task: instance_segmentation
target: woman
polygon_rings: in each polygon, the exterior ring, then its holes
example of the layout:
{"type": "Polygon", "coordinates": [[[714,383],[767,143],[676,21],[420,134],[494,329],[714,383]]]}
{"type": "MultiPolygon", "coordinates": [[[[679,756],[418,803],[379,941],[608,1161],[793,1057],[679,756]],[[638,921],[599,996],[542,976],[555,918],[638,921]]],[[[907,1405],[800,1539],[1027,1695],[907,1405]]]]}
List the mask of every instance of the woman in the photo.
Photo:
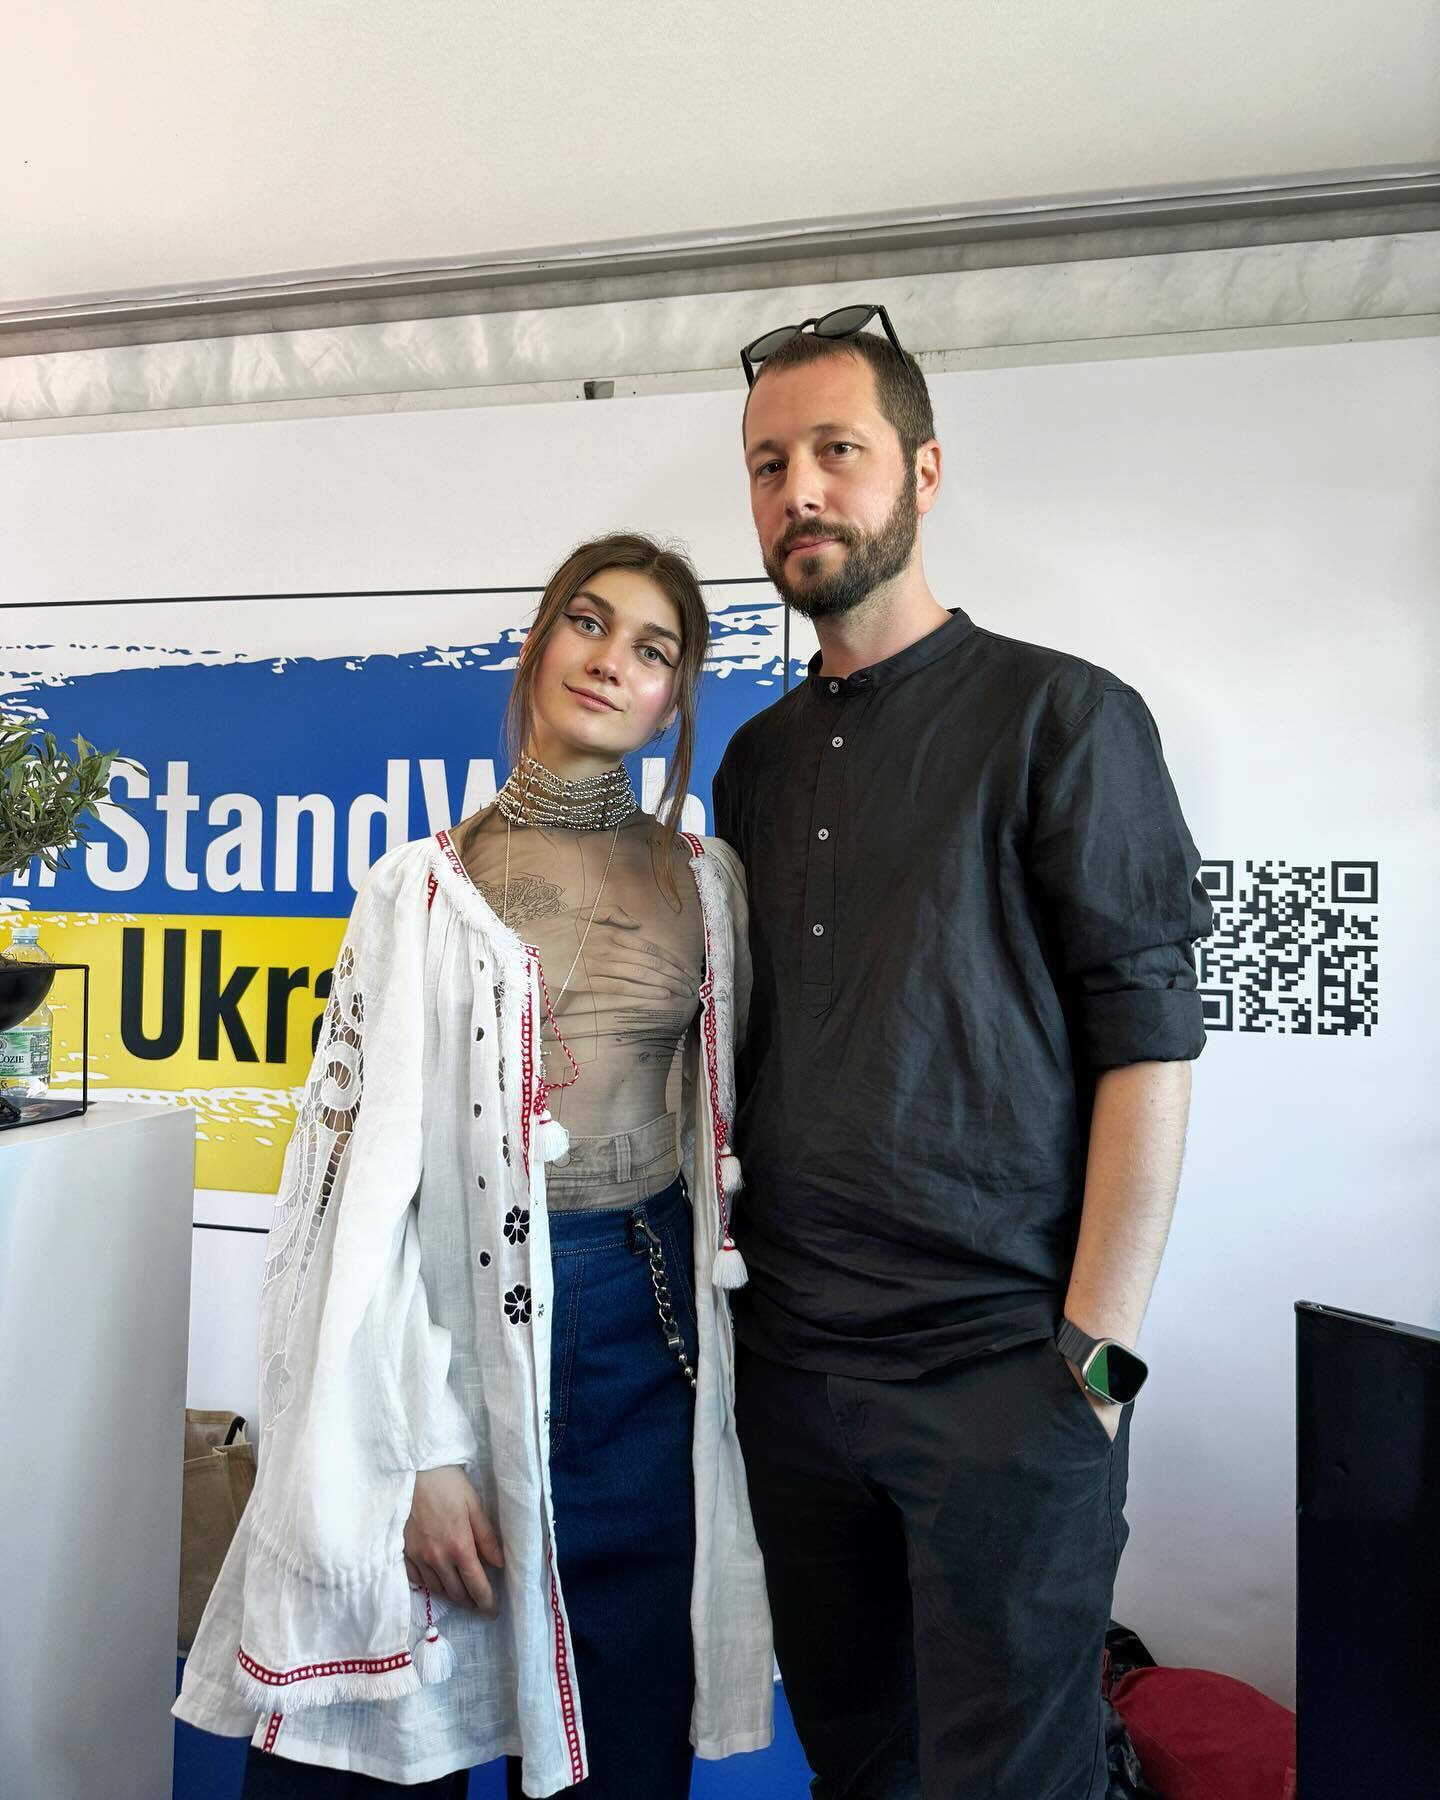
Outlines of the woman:
{"type": "Polygon", "coordinates": [[[679,721],[667,793],[672,813],[687,787],[708,619],[689,561],[638,536],[614,535],[577,548],[549,582],[517,670],[510,713],[516,765],[495,803],[456,830],[383,856],[357,896],[277,1202],[261,1304],[262,1430],[258,1480],[189,1659],[176,1715],[214,1732],[253,1734],[246,1796],[464,1795],[466,1769],[507,1753],[512,1795],[582,1791],[586,1800],[685,1800],[693,1749],[713,1758],[769,1742],[772,1687],[768,1616],[733,1423],[733,1347],[725,1288],[744,1280],[726,1225],[734,1012],[748,984],[741,877],[730,851],[640,813],[620,759],[679,721]],[[683,1033],[682,1171],[665,1091],[683,1033]]]}

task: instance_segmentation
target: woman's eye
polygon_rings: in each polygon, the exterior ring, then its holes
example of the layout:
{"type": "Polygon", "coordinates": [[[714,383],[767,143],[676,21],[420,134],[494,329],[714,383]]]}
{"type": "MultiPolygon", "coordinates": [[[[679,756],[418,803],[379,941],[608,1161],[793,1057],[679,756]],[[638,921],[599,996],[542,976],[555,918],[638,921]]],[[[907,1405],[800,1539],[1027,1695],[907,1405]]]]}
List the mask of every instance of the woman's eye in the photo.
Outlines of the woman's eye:
{"type": "Polygon", "coordinates": [[[566,615],[579,627],[593,627],[597,632],[600,628],[599,622],[589,615],[566,615]]]}
{"type": "Polygon", "coordinates": [[[667,667],[672,667],[667,657],[654,646],[642,646],[640,653],[642,658],[667,667]]]}

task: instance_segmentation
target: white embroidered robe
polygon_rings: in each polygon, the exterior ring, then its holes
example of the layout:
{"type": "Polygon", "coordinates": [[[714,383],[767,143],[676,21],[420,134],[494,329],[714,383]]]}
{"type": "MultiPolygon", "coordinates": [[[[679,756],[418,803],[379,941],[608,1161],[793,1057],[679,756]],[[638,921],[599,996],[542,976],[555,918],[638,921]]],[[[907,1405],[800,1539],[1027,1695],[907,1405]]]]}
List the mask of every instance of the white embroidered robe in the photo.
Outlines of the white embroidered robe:
{"type": "MultiPolygon", "coordinates": [[[[542,1010],[538,955],[503,925],[472,884],[446,832],[384,855],[362,885],[336,966],[321,1038],[288,1154],[269,1244],[262,1301],[258,1480],[189,1656],[176,1716],[294,1758],[413,1785],[506,1754],[524,1755],[526,1795],[551,1794],[585,1775],[583,1715],[556,1559],[548,1464],[551,1278],[541,1128],[548,1134],[538,1049],[542,1010]],[[404,1574],[402,1539],[417,1469],[462,1463],[505,1547],[499,1619],[435,1605],[459,1665],[448,1681],[422,1682],[415,1655],[426,1622],[404,1574]]],[[[769,1619],[733,1420],[733,1337],[727,1299],[711,1275],[728,1239],[721,1165],[733,1103],[733,1033],[749,996],[743,882],[733,854],[719,841],[691,839],[691,867],[704,913],[707,963],[700,1010],[683,1050],[682,1162],[693,1206],[698,1339],[694,1459],[697,1546],[692,1601],[696,1680],[691,1738],[700,1757],[721,1757],[769,1742],[773,1691],[769,1619]]]]}

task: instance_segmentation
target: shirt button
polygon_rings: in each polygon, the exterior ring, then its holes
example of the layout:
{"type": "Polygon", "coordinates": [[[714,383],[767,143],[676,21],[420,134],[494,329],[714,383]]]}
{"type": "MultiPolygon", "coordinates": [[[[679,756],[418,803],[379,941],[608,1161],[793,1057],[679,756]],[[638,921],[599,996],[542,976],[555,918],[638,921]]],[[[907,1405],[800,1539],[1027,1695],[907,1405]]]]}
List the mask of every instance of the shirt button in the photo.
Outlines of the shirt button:
{"type": "Polygon", "coordinates": [[[838,735],[832,738],[832,747],[839,748],[843,746],[844,740],[842,736],[838,735]]]}
{"type": "Polygon", "coordinates": [[[838,693],[840,689],[840,683],[832,679],[829,683],[829,689],[831,693],[838,693]]]}
{"type": "Polygon", "coordinates": [[[825,928],[823,924],[819,923],[815,923],[812,927],[812,932],[817,938],[823,936],[825,928]]]}
{"type": "Polygon", "coordinates": [[[820,828],[817,834],[820,841],[827,841],[830,835],[828,828],[820,828]]]}

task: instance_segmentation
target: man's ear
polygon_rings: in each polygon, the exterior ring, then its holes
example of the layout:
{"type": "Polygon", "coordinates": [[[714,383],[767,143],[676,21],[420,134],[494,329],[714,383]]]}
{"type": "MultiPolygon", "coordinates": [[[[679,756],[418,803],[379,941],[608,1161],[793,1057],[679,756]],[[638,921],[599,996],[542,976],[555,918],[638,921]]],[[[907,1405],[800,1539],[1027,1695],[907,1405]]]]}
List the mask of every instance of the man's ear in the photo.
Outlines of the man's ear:
{"type": "Polygon", "coordinates": [[[942,448],[936,439],[929,439],[916,450],[915,465],[917,513],[923,515],[929,511],[938,497],[942,478],[942,448]]]}

